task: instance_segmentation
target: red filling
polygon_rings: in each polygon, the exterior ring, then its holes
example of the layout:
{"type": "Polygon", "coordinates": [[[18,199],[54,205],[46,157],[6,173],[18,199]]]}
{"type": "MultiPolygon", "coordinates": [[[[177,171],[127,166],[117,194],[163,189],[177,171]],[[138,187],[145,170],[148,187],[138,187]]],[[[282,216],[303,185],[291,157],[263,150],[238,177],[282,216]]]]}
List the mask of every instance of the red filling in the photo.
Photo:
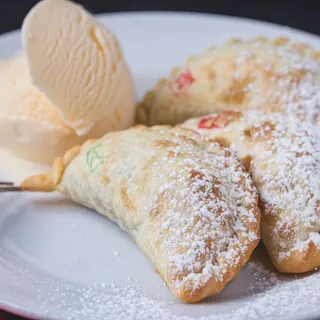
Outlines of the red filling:
{"type": "Polygon", "coordinates": [[[170,83],[169,84],[169,88],[175,95],[179,93],[181,91],[191,86],[195,81],[195,79],[189,69],[187,69],[182,73],[174,80],[170,83]]]}
{"type": "Polygon", "coordinates": [[[226,128],[232,120],[230,117],[231,116],[235,113],[232,111],[225,111],[218,115],[210,116],[204,118],[199,121],[198,128],[205,129],[215,129],[213,128],[221,129],[226,128]]]}

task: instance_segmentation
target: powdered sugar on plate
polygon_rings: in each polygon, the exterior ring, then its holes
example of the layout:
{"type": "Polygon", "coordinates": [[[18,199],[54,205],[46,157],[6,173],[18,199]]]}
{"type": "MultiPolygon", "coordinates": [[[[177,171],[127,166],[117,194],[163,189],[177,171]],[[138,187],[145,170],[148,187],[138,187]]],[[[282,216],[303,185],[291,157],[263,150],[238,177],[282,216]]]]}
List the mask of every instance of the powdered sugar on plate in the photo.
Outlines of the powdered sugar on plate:
{"type": "MultiPolygon", "coordinates": [[[[86,240],[80,241],[74,232],[72,218],[64,232],[70,231],[69,237],[76,239],[73,243],[63,242],[66,251],[60,250],[45,252],[41,251],[41,254],[55,255],[58,261],[57,266],[63,264],[69,249],[80,247],[85,251],[85,243],[90,242],[90,251],[95,251],[96,246],[100,249],[96,256],[87,253],[71,256],[71,260],[76,258],[80,263],[74,263],[72,269],[78,276],[72,277],[68,271],[60,272],[44,267],[35,259],[26,260],[25,256],[10,246],[9,237],[6,243],[2,240],[6,233],[3,227],[10,231],[10,225],[1,218],[0,259],[0,308],[22,313],[36,319],[117,320],[151,320],[155,319],[184,320],[196,319],[207,320],[235,320],[242,319],[267,320],[275,318],[281,307],[285,310],[289,320],[306,318],[305,314],[315,315],[319,314],[320,284],[320,274],[297,277],[297,282],[294,276],[281,276],[273,270],[265,252],[260,252],[261,246],[256,249],[251,260],[241,271],[237,278],[226,287],[221,294],[192,305],[181,303],[175,299],[153,270],[143,266],[143,257],[131,252],[136,249],[131,239],[118,246],[119,240],[126,237],[119,231],[118,237],[111,231],[119,229],[106,219],[97,218],[97,226],[87,223],[83,227],[89,227],[89,231],[84,231],[86,240]],[[114,243],[108,248],[107,238],[100,238],[98,226],[102,224],[101,233],[112,235],[110,242],[114,243]],[[115,251],[121,252],[120,256],[113,256],[115,251]],[[104,262],[94,261],[104,256],[104,262]],[[94,233],[88,233],[92,227],[94,233]],[[87,266],[83,269],[85,262],[87,266]]],[[[14,221],[14,225],[19,224],[18,220],[12,220],[19,213],[11,211],[2,215],[8,217],[9,221],[14,221]]],[[[80,232],[81,218],[78,212],[77,228],[80,232]]],[[[25,202],[20,217],[25,217],[25,202]]],[[[43,213],[34,217],[38,220],[43,213]]],[[[53,212],[47,212],[48,217],[53,212]]],[[[1,198],[0,203],[5,204],[1,198]]],[[[53,250],[57,247],[52,245],[53,250]]]]}
{"type": "Polygon", "coordinates": [[[320,294],[318,290],[314,290],[315,283],[320,282],[320,274],[315,274],[302,279],[294,280],[290,277],[291,281],[281,280],[278,278],[277,274],[264,268],[261,264],[250,264],[249,262],[248,267],[253,273],[259,286],[262,286],[267,289],[263,292],[253,296],[245,305],[245,306],[236,310],[232,315],[233,319],[242,320],[268,319],[273,318],[275,313],[277,313],[279,317],[283,317],[287,319],[294,319],[297,312],[302,309],[305,309],[304,319],[315,312],[319,312],[320,308],[318,303],[320,300],[320,294]],[[306,311],[306,304],[310,306],[306,311]]]}
{"type": "Polygon", "coordinates": [[[119,286],[113,282],[94,283],[85,287],[80,287],[63,281],[58,285],[53,285],[50,279],[33,281],[35,285],[37,281],[38,303],[47,319],[57,319],[51,311],[53,306],[61,311],[65,319],[72,320],[114,320],[118,319],[133,320],[137,319],[142,320],[159,319],[174,320],[191,320],[195,319],[204,320],[263,320],[271,319],[275,313],[293,320],[296,312],[308,305],[311,306],[306,310],[305,317],[319,310],[320,290],[315,290],[315,284],[320,282],[320,273],[296,280],[292,277],[284,278],[259,262],[251,261],[244,267],[244,271],[251,277],[252,283],[249,287],[244,289],[245,296],[237,298],[243,301],[236,306],[232,308],[226,313],[210,312],[210,305],[220,305],[213,300],[191,305],[184,305],[177,302],[168,302],[159,297],[153,298],[144,292],[140,283],[133,280],[128,280],[125,286],[119,286]],[[186,307],[198,309],[200,305],[203,310],[209,309],[207,316],[195,317],[180,315],[186,307]],[[44,283],[49,288],[42,292],[41,287],[44,283]]]}

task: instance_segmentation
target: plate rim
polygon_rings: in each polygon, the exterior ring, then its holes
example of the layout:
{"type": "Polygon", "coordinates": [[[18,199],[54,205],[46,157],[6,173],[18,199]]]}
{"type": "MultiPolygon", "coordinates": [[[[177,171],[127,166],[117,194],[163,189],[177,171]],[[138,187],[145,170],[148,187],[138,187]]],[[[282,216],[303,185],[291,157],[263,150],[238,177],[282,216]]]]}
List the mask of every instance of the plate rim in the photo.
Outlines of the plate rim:
{"type": "MultiPolygon", "coordinates": [[[[279,33],[283,30],[289,31],[301,36],[309,38],[319,42],[320,46],[320,35],[315,34],[310,32],[280,24],[251,18],[234,16],[222,14],[186,11],[167,11],[161,10],[157,11],[148,10],[144,11],[127,11],[93,14],[96,17],[101,21],[110,18],[115,19],[120,18],[144,18],[152,16],[156,18],[163,18],[170,17],[175,19],[186,18],[208,19],[219,20],[224,20],[225,23],[232,21],[243,23],[259,25],[265,27],[279,28],[279,33]]],[[[0,299],[0,311],[7,312],[22,317],[30,319],[57,320],[58,318],[42,314],[40,309],[38,313],[35,311],[25,310],[14,303],[0,299]]],[[[6,38],[16,37],[20,35],[21,29],[15,29],[10,31],[0,34],[0,41],[6,38]]],[[[303,320],[318,320],[320,316],[320,311],[319,315],[306,318],[303,320]]]]}

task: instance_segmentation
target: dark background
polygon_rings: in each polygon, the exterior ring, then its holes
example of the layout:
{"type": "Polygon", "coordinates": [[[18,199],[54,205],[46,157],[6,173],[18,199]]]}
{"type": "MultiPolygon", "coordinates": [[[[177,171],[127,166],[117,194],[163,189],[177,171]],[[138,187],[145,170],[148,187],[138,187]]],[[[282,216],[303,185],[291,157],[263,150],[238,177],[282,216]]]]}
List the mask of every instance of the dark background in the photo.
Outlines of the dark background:
{"type": "MultiPolygon", "coordinates": [[[[311,32],[320,35],[320,0],[301,0],[297,1],[293,0],[211,0],[204,1],[198,0],[98,0],[80,0],[75,2],[81,3],[90,11],[94,13],[127,11],[154,10],[190,11],[214,13],[236,16],[252,18],[281,24],[311,32]]],[[[24,17],[32,6],[39,1],[33,0],[0,0],[0,33],[2,33],[19,28],[24,17]]]]}

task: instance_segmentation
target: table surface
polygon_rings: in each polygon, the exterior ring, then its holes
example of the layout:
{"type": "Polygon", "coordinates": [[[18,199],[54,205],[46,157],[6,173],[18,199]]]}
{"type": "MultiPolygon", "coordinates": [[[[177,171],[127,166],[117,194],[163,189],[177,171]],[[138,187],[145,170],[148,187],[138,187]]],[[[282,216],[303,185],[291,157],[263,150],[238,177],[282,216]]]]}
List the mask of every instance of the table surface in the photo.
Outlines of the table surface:
{"type": "MultiPolygon", "coordinates": [[[[83,4],[89,11],[94,13],[126,11],[154,10],[195,11],[245,17],[272,22],[304,30],[320,35],[319,13],[320,3],[318,0],[278,0],[274,1],[262,0],[217,0],[211,1],[187,0],[126,0],[116,1],[94,0],[80,0],[76,2],[83,4]]],[[[2,0],[0,3],[0,34],[15,29],[20,28],[22,20],[30,8],[38,2],[37,0],[14,0],[6,1],[2,0]]]]}
{"type": "Polygon", "coordinates": [[[4,312],[0,311],[0,320],[29,320],[21,317],[20,317],[4,312]]]}
{"type": "MultiPolygon", "coordinates": [[[[83,0],[81,1],[74,1],[82,4],[90,11],[94,13],[108,12],[157,10],[166,11],[187,11],[212,13],[236,16],[245,17],[272,22],[300,29],[320,35],[319,15],[320,3],[318,0],[292,1],[287,0],[267,1],[243,0],[219,0],[203,2],[196,0],[187,1],[183,0],[172,0],[168,1],[164,0],[137,0],[133,1],[129,0],[116,1],[94,0],[83,0]]],[[[20,28],[22,20],[32,6],[39,1],[34,0],[12,0],[8,1],[0,1],[0,33],[4,33],[16,29],[20,28]]],[[[0,311],[0,320],[24,320],[22,318],[0,311]]]]}

